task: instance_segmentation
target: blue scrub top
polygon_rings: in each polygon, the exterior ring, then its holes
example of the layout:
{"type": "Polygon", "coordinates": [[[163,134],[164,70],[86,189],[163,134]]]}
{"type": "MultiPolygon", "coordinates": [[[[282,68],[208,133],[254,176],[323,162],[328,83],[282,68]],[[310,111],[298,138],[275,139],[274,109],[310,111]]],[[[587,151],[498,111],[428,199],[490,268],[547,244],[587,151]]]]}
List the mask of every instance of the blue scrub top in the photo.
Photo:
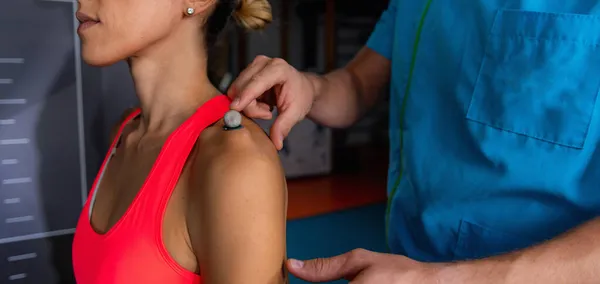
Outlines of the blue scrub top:
{"type": "Polygon", "coordinates": [[[554,237],[598,215],[600,211],[600,105],[597,101],[600,84],[600,0],[392,0],[368,42],[368,47],[391,60],[390,148],[388,238],[392,251],[423,261],[450,261],[485,257],[529,246],[554,237]]]}

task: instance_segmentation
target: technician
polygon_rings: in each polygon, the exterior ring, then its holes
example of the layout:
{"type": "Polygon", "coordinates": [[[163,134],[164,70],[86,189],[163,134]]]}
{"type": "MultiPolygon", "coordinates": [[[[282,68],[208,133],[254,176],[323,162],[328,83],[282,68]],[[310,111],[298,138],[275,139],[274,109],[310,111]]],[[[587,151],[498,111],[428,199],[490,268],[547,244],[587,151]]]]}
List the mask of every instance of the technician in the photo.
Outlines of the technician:
{"type": "Polygon", "coordinates": [[[298,71],[282,60],[259,56],[234,82],[228,94],[235,99],[231,107],[255,118],[270,118],[269,106],[261,101],[264,93],[274,90],[280,114],[271,130],[271,138],[278,148],[293,125],[305,117],[328,127],[349,127],[376,104],[387,89],[390,94],[390,158],[388,188],[389,199],[387,216],[389,245],[394,255],[357,250],[333,258],[304,261],[290,260],[287,267],[300,278],[316,282],[345,278],[361,283],[600,283],[600,105],[597,101],[600,84],[600,0],[541,1],[537,0],[392,0],[366,45],[346,67],[322,76],[298,71]]]}

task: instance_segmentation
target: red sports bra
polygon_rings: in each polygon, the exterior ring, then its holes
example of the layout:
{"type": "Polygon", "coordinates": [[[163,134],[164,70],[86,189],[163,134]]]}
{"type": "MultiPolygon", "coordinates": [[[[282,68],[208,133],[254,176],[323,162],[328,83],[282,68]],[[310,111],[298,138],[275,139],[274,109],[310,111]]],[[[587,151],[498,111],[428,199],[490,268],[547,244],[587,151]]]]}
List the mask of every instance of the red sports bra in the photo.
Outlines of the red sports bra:
{"type": "Polygon", "coordinates": [[[79,219],[76,230],[73,245],[73,265],[77,284],[154,284],[198,284],[202,282],[200,276],[183,268],[171,258],[162,240],[162,222],[169,199],[174,189],[185,163],[201,132],[208,126],[219,120],[229,109],[230,99],[222,95],[214,98],[204,104],[168,137],[143,185],[121,219],[105,234],[97,234],[90,224],[91,206],[95,198],[96,190],[125,125],[140,114],[139,109],[130,115],[122,124],[97,176],[79,219]]]}

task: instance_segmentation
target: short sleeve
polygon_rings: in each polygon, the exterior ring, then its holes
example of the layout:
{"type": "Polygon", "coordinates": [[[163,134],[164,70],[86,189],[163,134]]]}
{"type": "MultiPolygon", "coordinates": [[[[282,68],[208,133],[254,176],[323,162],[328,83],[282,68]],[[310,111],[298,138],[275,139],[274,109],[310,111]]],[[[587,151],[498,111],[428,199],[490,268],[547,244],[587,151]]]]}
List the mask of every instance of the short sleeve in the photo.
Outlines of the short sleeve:
{"type": "Polygon", "coordinates": [[[373,50],[379,54],[391,60],[395,26],[397,11],[397,4],[398,0],[391,0],[387,9],[383,13],[378,22],[367,43],[367,47],[373,50]]]}

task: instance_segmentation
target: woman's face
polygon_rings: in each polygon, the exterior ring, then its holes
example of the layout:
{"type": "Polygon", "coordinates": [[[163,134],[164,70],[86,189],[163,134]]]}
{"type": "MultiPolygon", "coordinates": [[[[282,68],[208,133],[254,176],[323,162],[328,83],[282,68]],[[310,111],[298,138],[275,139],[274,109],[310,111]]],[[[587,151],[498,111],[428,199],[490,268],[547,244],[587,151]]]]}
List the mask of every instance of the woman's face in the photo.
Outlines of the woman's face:
{"type": "Polygon", "coordinates": [[[182,19],[185,8],[185,0],[78,0],[79,8],[76,16],[81,23],[78,30],[82,45],[82,57],[89,64],[99,66],[109,65],[132,56],[149,45],[167,36],[182,19]]]}

